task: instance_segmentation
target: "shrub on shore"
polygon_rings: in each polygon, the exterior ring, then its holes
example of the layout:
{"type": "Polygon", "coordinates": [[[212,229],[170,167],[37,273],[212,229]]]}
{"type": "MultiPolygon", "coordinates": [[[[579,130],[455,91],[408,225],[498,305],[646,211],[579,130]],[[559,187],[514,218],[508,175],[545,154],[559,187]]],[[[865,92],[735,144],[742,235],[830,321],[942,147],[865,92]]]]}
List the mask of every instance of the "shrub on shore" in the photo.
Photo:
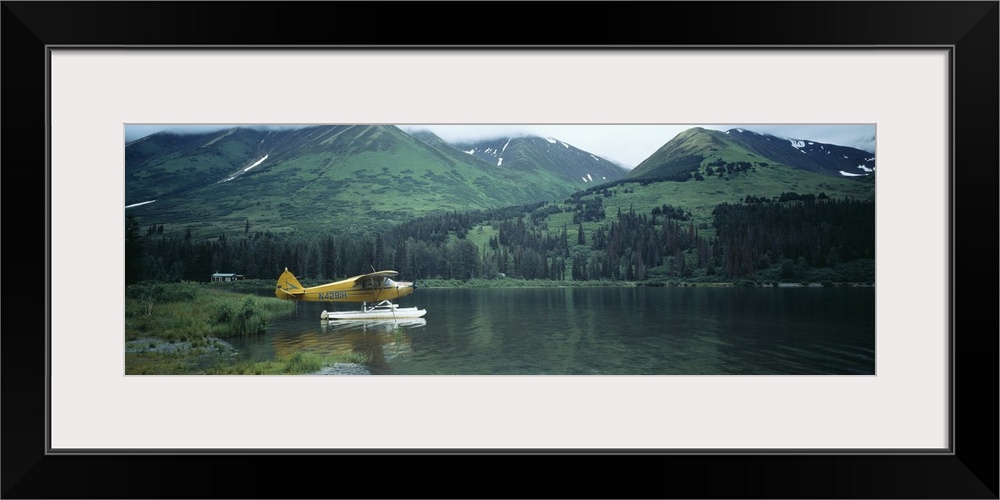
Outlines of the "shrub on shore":
{"type": "Polygon", "coordinates": [[[259,335],[266,332],[269,317],[294,311],[295,303],[274,298],[263,298],[221,290],[195,283],[141,283],[126,287],[125,300],[125,329],[126,341],[144,337],[154,337],[169,341],[191,341],[208,337],[221,337],[259,335]]]}
{"type": "Polygon", "coordinates": [[[221,336],[247,336],[260,335],[266,333],[268,320],[268,315],[254,297],[246,297],[242,304],[238,306],[230,300],[220,300],[214,315],[214,320],[216,324],[226,327],[221,336]]]}

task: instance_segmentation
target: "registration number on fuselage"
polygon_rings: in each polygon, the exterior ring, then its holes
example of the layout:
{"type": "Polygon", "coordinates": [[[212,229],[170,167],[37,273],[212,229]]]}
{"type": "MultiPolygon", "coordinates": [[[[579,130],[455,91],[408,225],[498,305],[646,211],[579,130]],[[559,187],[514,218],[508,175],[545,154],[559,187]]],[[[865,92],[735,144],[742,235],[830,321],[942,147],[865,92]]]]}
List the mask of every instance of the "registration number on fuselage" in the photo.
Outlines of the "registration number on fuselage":
{"type": "Polygon", "coordinates": [[[330,292],[318,292],[318,300],[329,300],[344,299],[348,298],[348,292],[344,291],[334,291],[330,292]]]}

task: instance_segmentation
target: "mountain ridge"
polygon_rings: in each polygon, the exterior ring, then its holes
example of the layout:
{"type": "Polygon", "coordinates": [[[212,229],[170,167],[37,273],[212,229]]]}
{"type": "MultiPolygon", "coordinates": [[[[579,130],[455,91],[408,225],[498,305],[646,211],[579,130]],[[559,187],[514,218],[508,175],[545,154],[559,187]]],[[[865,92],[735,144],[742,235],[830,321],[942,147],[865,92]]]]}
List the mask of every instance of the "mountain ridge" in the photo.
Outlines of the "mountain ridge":
{"type": "Polygon", "coordinates": [[[628,170],[611,161],[554,138],[534,135],[521,135],[517,136],[502,136],[495,138],[476,141],[461,141],[454,144],[455,148],[465,153],[493,164],[499,168],[526,171],[540,169],[560,175],[567,180],[578,181],[583,185],[617,180],[625,176],[628,170]]]}
{"type": "Polygon", "coordinates": [[[681,181],[701,175],[713,175],[714,167],[736,164],[744,168],[776,164],[833,177],[862,177],[875,176],[875,155],[859,149],[803,139],[786,138],[739,128],[722,131],[693,127],[682,132],[667,142],[629,173],[625,178],[645,178],[681,181]]]}
{"type": "Polygon", "coordinates": [[[244,127],[201,133],[183,134],[161,132],[125,145],[125,199],[128,210],[146,223],[186,225],[207,234],[255,223],[282,231],[315,231],[325,228],[358,232],[382,227],[428,213],[495,208],[561,198],[581,188],[586,182],[569,177],[574,168],[558,164],[566,160],[536,158],[538,148],[526,148],[520,168],[500,168],[474,155],[467,154],[430,133],[410,134],[393,125],[320,125],[284,130],[273,130],[244,127]]]}
{"type": "Polygon", "coordinates": [[[284,233],[327,231],[358,233],[387,227],[433,213],[489,209],[560,200],[577,193],[634,182],[650,185],[636,204],[655,206],[671,200],[684,200],[705,217],[713,203],[730,202],[748,195],[777,196],[784,192],[853,193],[863,197],[874,196],[874,155],[860,150],[806,140],[782,138],[745,129],[722,131],[693,127],[672,138],[631,171],[614,162],[554,138],[529,135],[501,136],[491,139],[449,143],[430,131],[405,131],[393,125],[318,125],[284,129],[238,127],[210,132],[186,134],[161,132],[125,144],[125,199],[128,212],[140,218],[142,223],[186,227],[205,237],[252,226],[284,233]],[[840,174],[844,168],[855,168],[854,176],[840,174]],[[823,163],[821,159],[840,157],[842,161],[823,163]]]}

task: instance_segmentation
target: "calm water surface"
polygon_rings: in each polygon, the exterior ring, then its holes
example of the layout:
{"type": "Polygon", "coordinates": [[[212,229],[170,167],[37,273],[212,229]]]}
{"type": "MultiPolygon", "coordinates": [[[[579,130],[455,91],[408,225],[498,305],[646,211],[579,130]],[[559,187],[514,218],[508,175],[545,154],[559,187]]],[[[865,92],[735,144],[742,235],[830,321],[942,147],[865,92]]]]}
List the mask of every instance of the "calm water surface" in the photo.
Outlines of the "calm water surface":
{"type": "Polygon", "coordinates": [[[344,323],[320,321],[321,310],[360,308],[354,304],[298,303],[295,314],[271,320],[267,336],[233,342],[245,357],[257,360],[273,359],[302,350],[326,354],[364,352],[372,358],[369,369],[375,374],[436,375],[529,375],[810,374],[875,374],[875,292],[874,288],[588,288],[493,289],[421,289],[397,302],[401,307],[417,306],[429,312],[417,321],[344,323]]]}

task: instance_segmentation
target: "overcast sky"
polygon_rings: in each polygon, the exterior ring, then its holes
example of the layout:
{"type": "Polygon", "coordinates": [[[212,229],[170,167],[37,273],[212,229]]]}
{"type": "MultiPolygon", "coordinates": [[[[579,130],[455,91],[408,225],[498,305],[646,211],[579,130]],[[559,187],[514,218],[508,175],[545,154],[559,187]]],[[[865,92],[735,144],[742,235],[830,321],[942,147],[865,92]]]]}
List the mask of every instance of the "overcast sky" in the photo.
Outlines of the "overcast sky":
{"type": "MultiPolygon", "coordinates": [[[[429,129],[446,141],[456,142],[487,138],[513,137],[521,135],[534,135],[556,139],[583,150],[623,164],[629,168],[634,167],[679,133],[694,126],[719,130],[738,128],[777,136],[852,147],[875,153],[875,125],[812,125],[728,124],[720,125],[704,124],[682,125],[567,125],[399,125],[405,130],[429,129]]],[[[125,125],[125,141],[129,142],[149,134],[163,130],[182,132],[202,132],[233,127],[233,125],[125,125]]],[[[289,125],[276,126],[272,125],[266,128],[295,128],[289,125]]]]}

